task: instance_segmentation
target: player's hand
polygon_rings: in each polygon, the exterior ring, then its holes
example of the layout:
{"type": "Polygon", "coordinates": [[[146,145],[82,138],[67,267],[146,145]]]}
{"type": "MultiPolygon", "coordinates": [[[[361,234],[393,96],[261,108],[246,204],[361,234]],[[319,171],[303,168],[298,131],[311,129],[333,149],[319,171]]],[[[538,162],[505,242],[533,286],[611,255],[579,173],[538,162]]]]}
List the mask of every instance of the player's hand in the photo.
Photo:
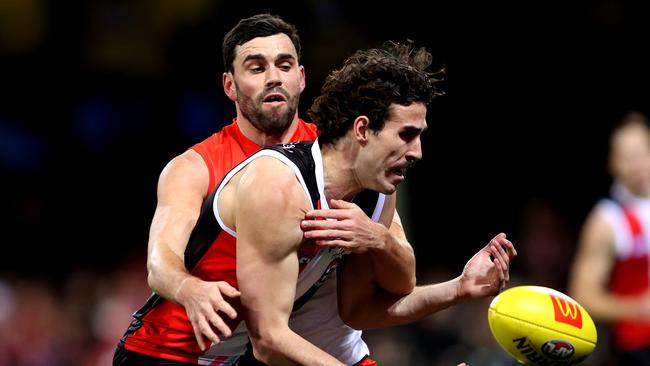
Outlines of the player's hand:
{"type": "Polygon", "coordinates": [[[316,244],[323,246],[340,247],[355,253],[362,253],[370,249],[378,249],[385,245],[385,235],[388,235],[388,229],[384,226],[371,220],[356,204],[341,200],[331,199],[330,204],[331,209],[312,210],[307,212],[301,225],[305,238],[315,240],[316,244]]]}
{"type": "Polygon", "coordinates": [[[459,291],[462,297],[477,298],[486,296],[495,295],[504,289],[509,280],[509,267],[512,260],[516,257],[517,253],[512,243],[507,239],[505,233],[501,233],[496,236],[483,248],[470,259],[465,266],[459,282],[459,291]]]}
{"type": "Polygon", "coordinates": [[[206,350],[210,343],[206,344],[206,337],[209,342],[216,344],[220,343],[220,339],[215,332],[215,329],[226,337],[232,336],[232,332],[217,312],[220,311],[233,319],[238,315],[235,310],[222,296],[226,296],[231,298],[240,296],[240,292],[225,281],[213,282],[207,282],[195,277],[187,277],[181,284],[176,294],[176,299],[185,309],[192,326],[198,344],[202,351],[206,350]]]}

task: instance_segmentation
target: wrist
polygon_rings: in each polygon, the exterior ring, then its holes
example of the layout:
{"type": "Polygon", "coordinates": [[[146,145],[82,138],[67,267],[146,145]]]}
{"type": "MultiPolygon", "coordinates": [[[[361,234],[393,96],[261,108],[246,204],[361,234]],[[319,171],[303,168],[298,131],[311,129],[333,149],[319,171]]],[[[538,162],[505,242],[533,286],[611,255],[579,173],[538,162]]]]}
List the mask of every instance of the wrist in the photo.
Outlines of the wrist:
{"type": "Polygon", "coordinates": [[[463,275],[461,275],[452,280],[454,282],[455,294],[455,299],[459,301],[463,301],[471,296],[469,294],[466,290],[464,284],[463,275]]]}
{"type": "Polygon", "coordinates": [[[376,241],[374,239],[375,245],[370,248],[372,251],[382,253],[389,253],[392,247],[392,237],[390,231],[383,225],[379,223],[373,223],[377,229],[377,234],[375,235],[376,241]]]}
{"type": "Polygon", "coordinates": [[[182,279],[174,292],[173,296],[173,300],[177,303],[183,305],[184,305],[185,295],[185,291],[184,291],[187,286],[189,281],[193,280],[193,276],[192,276],[188,274],[182,279]]]}

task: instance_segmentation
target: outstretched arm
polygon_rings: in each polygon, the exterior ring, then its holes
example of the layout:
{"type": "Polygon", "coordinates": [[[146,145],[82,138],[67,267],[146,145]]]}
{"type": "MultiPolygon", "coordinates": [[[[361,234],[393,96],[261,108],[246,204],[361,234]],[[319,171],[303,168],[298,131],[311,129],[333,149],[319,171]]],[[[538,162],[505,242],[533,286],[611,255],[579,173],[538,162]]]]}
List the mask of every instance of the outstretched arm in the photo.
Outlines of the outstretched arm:
{"type": "MultiPolygon", "coordinates": [[[[268,365],[343,365],[334,358],[299,336],[289,328],[288,321],[293,305],[298,274],[298,261],[297,250],[303,239],[300,223],[309,207],[309,201],[291,169],[274,158],[262,157],[251,163],[236,186],[236,194],[232,204],[236,206],[237,254],[237,277],[242,294],[241,298],[246,322],[256,358],[268,365]]],[[[221,195],[228,194],[225,187],[221,195]]]]}
{"type": "Polygon", "coordinates": [[[305,238],[315,239],[317,244],[325,246],[333,246],[347,249],[354,253],[369,257],[366,265],[370,265],[374,274],[373,283],[388,292],[397,295],[406,295],[412,291],[416,282],[414,252],[404,233],[399,216],[395,208],[395,194],[387,196],[379,222],[372,221],[356,204],[340,200],[330,200],[330,210],[314,210],[307,212],[301,226],[305,232],[305,238]],[[325,218],[334,220],[317,220],[317,218],[325,218]]]}
{"type": "Polygon", "coordinates": [[[341,275],[339,279],[339,309],[342,319],[349,325],[358,329],[392,326],[409,323],[465,300],[499,294],[509,280],[509,264],[516,255],[516,250],[510,241],[506,239],[505,234],[499,234],[469,260],[460,276],[446,282],[424,286],[418,286],[408,295],[401,297],[389,294],[384,291],[368,286],[353,288],[355,283],[347,280],[351,278],[369,281],[369,275],[363,269],[365,259],[360,256],[349,256],[341,267],[341,275]]]}
{"type": "Polygon", "coordinates": [[[206,349],[208,341],[220,343],[214,328],[228,337],[232,332],[216,312],[221,311],[234,319],[236,311],[223,299],[222,294],[231,297],[239,296],[239,292],[226,282],[206,282],[189,274],[184,263],[184,252],[193,228],[199,216],[202,204],[209,184],[208,171],[200,155],[189,149],[183,154],[173,159],[162,171],[158,184],[158,201],[150,230],[147,264],[149,286],[159,295],[184,307],[192,324],[196,339],[201,349],[206,349]]]}

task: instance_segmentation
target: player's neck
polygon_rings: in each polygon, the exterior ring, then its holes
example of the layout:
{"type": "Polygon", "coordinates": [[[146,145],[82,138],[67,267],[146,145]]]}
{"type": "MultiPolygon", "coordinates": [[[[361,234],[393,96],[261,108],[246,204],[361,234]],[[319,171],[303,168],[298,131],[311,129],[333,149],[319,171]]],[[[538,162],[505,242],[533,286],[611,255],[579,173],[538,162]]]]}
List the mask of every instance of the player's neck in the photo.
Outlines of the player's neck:
{"type": "Polygon", "coordinates": [[[283,143],[287,143],[295,133],[298,126],[298,116],[296,115],[289,126],[284,132],[276,134],[270,134],[256,128],[252,123],[242,116],[237,116],[237,123],[239,128],[243,135],[255,143],[260,146],[266,146],[283,143]]]}
{"type": "Polygon", "coordinates": [[[358,193],[362,190],[358,177],[356,176],[353,163],[355,159],[350,151],[350,147],[345,145],[342,140],[334,145],[325,144],[321,146],[321,151],[323,163],[324,187],[325,194],[327,199],[341,199],[349,201],[358,193]]]}

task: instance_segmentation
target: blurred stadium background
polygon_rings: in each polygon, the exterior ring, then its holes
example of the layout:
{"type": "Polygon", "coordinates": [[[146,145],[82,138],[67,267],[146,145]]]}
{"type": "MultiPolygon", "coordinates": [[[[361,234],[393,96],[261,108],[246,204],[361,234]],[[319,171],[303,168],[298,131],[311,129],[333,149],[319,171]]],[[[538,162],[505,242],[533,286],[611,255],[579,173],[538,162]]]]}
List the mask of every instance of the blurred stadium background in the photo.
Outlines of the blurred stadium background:
{"type": "MultiPolygon", "coordinates": [[[[157,176],[168,160],[230,121],[235,111],[221,90],[221,37],[241,18],[265,11],[278,14],[297,26],[302,38],[308,85],[300,106],[303,117],[326,75],[356,49],[381,45],[382,41],[411,39],[433,52],[436,63],[447,65],[446,96],[435,100],[429,109],[429,129],[424,138],[424,159],[411,173],[404,187],[401,212],[418,258],[419,283],[456,277],[467,259],[498,232],[505,231],[518,247],[520,256],[513,266],[513,284],[538,284],[564,290],[567,268],[574,250],[577,232],[591,205],[608,191],[609,181],[605,167],[607,133],[612,124],[629,109],[650,113],[650,74],[647,42],[650,5],[631,1],[539,2],[486,2],[478,3],[400,1],[389,5],[366,1],[314,0],[282,3],[203,0],[76,1],[4,0],[0,2],[0,172],[2,180],[0,279],[0,365],[109,365],[115,343],[130,322],[130,315],[148,295],[145,263],[148,228],[154,210],[157,176]]],[[[486,318],[488,300],[456,307],[410,326],[365,333],[374,353],[382,365],[455,365],[462,360],[474,365],[512,365],[490,336],[486,318]]],[[[589,363],[603,364],[608,352],[603,342],[589,363]]]]}

